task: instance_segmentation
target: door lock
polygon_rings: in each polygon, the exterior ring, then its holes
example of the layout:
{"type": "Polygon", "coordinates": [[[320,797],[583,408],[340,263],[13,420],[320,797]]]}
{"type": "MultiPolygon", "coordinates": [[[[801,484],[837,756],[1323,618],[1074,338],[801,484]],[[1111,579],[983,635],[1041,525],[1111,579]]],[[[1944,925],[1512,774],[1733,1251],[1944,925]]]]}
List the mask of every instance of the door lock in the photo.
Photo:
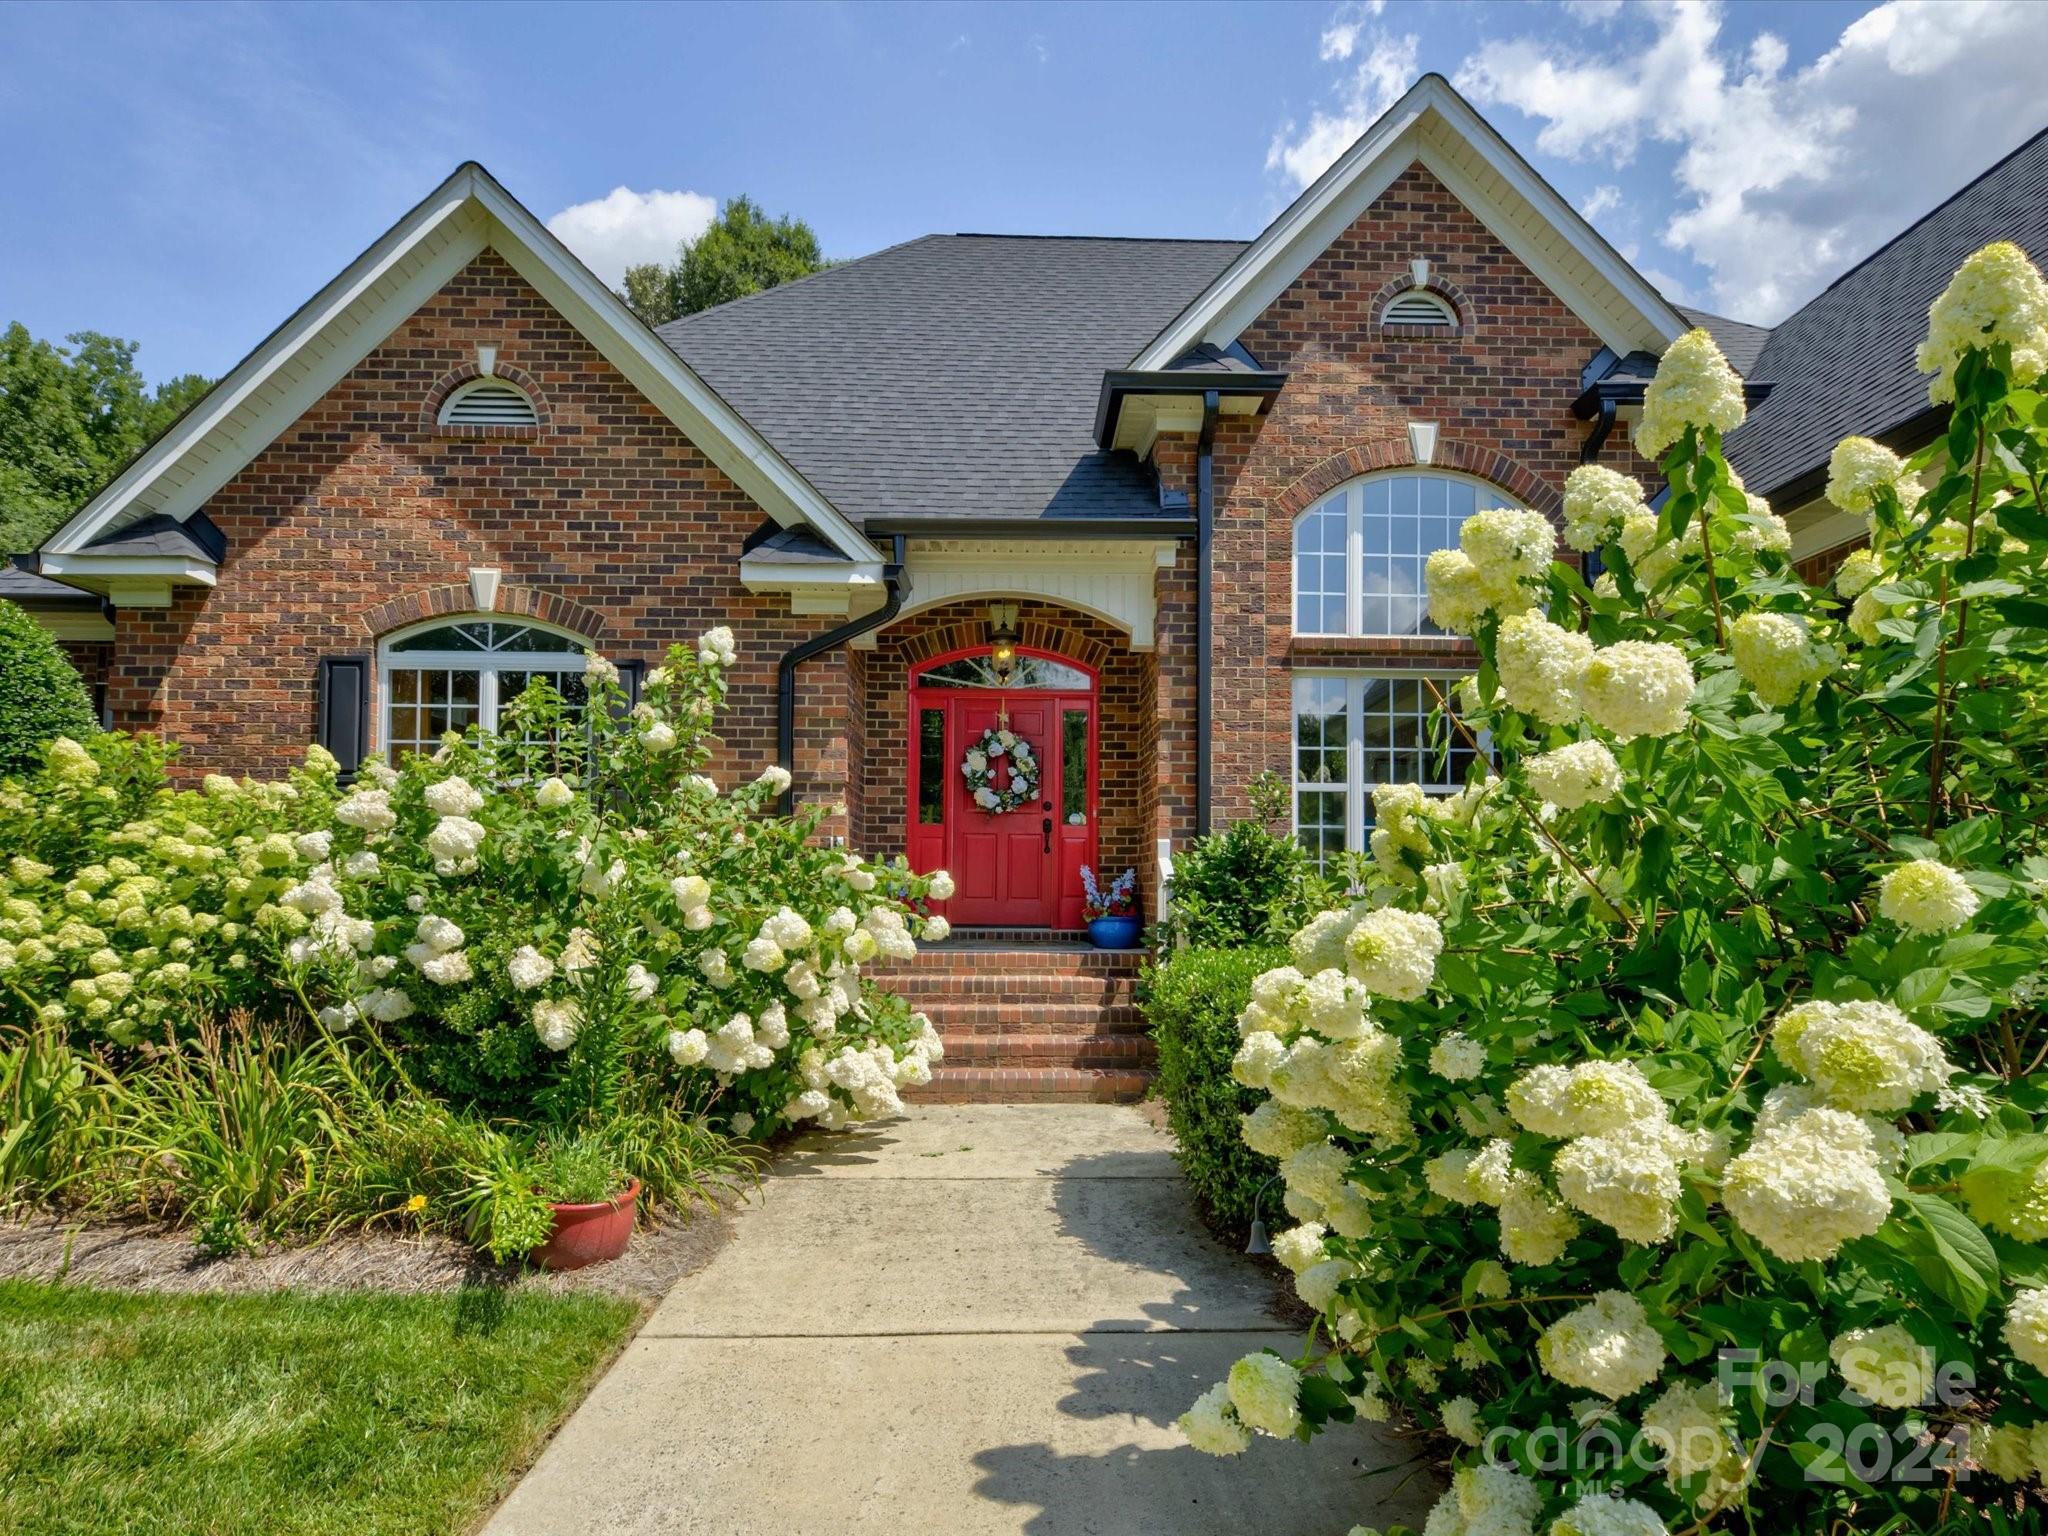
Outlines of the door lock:
{"type": "Polygon", "coordinates": [[[1052,822],[1049,816],[1042,819],[1043,851],[1048,854],[1051,852],[1051,838],[1052,822]]]}

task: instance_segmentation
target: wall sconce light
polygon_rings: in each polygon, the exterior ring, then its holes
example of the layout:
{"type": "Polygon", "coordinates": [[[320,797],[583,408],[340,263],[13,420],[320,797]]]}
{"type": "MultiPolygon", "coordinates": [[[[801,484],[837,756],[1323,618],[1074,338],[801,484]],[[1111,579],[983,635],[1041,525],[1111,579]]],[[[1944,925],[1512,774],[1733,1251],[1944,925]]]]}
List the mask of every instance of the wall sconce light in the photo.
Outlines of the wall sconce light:
{"type": "Polygon", "coordinates": [[[991,663],[1000,684],[1007,684],[1015,670],[1017,658],[1016,646],[1018,638],[1018,607],[1014,604],[994,604],[989,608],[988,615],[992,633],[991,663]]]}

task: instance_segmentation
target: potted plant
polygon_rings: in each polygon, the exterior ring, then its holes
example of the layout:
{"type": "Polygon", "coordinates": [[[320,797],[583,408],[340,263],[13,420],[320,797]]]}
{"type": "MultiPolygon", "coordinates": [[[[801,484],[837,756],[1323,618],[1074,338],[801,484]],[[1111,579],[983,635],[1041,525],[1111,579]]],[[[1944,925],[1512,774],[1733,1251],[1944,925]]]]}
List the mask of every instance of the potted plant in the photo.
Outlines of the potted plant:
{"type": "Polygon", "coordinates": [[[1135,869],[1128,869],[1105,890],[1099,887],[1092,868],[1083,865],[1081,873],[1084,889],[1084,915],[1091,941],[1096,947],[1106,949],[1127,949],[1135,946],[1139,935],[1135,869]]]}
{"type": "Polygon", "coordinates": [[[553,1222],[549,1237],[529,1255],[534,1264],[552,1270],[570,1270],[620,1257],[627,1247],[633,1231],[640,1181],[617,1170],[608,1149],[593,1139],[581,1138],[555,1146],[536,1168],[538,1191],[551,1207],[553,1222]]]}

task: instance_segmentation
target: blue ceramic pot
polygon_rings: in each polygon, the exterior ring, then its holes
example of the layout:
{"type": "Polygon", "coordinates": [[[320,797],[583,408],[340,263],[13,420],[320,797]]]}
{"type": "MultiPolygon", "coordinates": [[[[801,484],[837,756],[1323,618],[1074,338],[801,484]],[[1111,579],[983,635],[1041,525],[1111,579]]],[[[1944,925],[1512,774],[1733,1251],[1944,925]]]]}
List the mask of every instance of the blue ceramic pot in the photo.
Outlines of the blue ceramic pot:
{"type": "Polygon", "coordinates": [[[1090,939],[1096,947],[1104,949],[1128,949],[1136,946],[1140,930],[1140,920],[1134,915],[1098,917],[1089,921],[1087,926],[1090,939]]]}

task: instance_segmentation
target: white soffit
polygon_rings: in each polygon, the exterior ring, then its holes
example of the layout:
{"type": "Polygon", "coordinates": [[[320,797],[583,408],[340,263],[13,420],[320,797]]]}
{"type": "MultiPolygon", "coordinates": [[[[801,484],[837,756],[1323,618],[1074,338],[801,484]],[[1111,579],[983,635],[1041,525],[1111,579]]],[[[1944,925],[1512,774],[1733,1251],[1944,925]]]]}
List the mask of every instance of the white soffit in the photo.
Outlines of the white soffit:
{"type": "Polygon", "coordinates": [[[45,543],[47,553],[75,553],[95,539],[158,512],[184,521],[486,247],[497,252],[781,526],[810,525],[854,561],[878,561],[878,552],[842,515],[480,166],[465,164],[263,342],[161,438],[45,543]]]}
{"type": "Polygon", "coordinates": [[[1178,547],[1171,541],[1056,539],[962,539],[912,539],[906,557],[912,590],[904,614],[967,597],[1035,597],[1085,612],[1127,632],[1133,650],[1150,651],[1155,647],[1156,571],[1173,563],[1178,547]]]}
{"type": "Polygon", "coordinates": [[[1642,349],[1657,353],[1688,328],[1682,317],[1438,75],[1427,75],[1382,116],[1131,363],[1133,369],[1162,369],[1196,344],[1229,344],[1411,165],[1420,162],[1597,334],[1601,341],[1621,353],[1642,349]]]}

